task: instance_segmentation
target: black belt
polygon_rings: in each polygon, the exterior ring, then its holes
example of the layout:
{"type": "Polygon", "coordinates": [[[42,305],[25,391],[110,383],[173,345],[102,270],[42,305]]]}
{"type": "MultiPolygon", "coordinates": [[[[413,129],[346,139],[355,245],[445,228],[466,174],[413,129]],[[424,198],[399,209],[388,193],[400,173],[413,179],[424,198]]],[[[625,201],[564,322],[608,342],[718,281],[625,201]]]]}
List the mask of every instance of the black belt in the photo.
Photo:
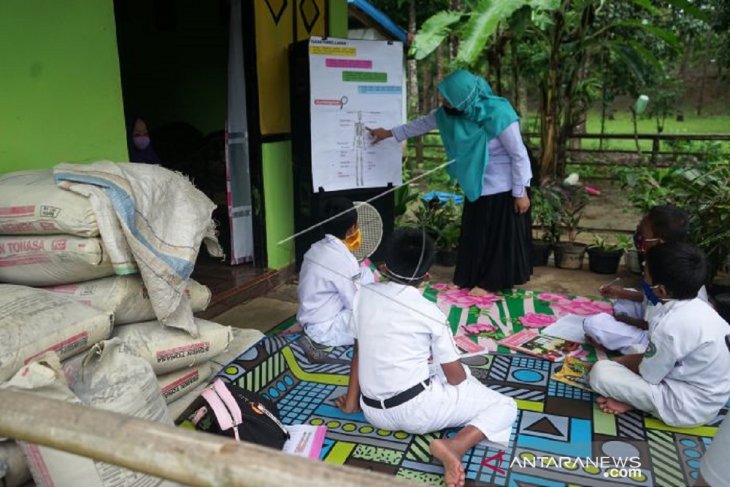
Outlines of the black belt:
{"type": "Polygon", "coordinates": [[[382,401],[372,399],[362,395],[363,402],[370,407],[380,409],[389,409],[400,405],[414,398],[424,390],[430,383],[430,378],[396,395],[382,401]]]}

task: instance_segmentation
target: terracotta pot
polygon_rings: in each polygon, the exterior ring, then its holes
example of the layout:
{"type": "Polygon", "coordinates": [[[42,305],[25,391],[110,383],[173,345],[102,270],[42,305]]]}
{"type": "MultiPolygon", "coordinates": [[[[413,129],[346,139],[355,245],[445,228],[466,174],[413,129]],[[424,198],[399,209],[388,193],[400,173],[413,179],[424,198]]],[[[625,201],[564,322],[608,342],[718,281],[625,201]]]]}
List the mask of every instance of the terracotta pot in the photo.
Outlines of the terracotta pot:
{"type": "Polygon", "coordinates": [[[582,269],[583,261],[587,246],[586,244],[578,243],[559,243],[554,244],[555,262],[556,267],[564,269],[582,269]]]}

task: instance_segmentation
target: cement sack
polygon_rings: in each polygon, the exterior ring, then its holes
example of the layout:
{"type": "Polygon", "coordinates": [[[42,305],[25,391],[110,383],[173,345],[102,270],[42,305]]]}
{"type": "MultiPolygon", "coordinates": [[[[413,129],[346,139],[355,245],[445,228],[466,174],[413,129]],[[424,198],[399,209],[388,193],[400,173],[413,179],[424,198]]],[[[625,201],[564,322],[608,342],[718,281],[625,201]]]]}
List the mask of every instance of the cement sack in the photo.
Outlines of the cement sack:
{"type": "Polygon", "coordinates": [[[113,334],[132,347],[146,360],[151,364],[156,374],[160,375],[201,364],[209,360],[227,350],[232,338],[231,328],[202,319],[194,318],[195,324],[198,329],[199,337],[193,337],[185,331],[164,327],[158,321],[152,321],[115,327],[113,334]]]}
{"type": "MultiPolygon", "coordinates": [[[[74,386],[75,390],[69,388],[56,356],[49,354],[23,368],[5,387],[29,391],[51,398],[73,403],[79,403],[144,419],[172,424],[161,396],[154,376],[148,364],[133,354],[135,352],[114,339],[96,344],[83,359],[82,369],[74,386]]],[[[80,456],[38,445],[20,442],[21,447],[25,454],[34,480],[38,487],[58,487],[73,486],[96,487],[169,487],[175,484],[150,476],[80,456]]]]}
{"type": "Polygon", "coordinates": [[[0,487],[17,487],[23,485],[31,479],[30,471],[24,455],[20,447],[15,441],[9,440],[5,441],[0,441],[0,487]]]}
{"type": "Polygon", "coordinates": [[[201,384],[207,385],[207,379],[218,369],[216,365],[210,362],[207,362],[197,366],[158,376],[157,379],[162,394],[165,400],[168,404],[184,396],[192,391],[201,384]]]}
{"type": "MultiPolygon", "coordinates": [[[[154,310],[151,303],[149,295],[140,276],[135,275],[131,276],[115,276],[73,284],[56,286],[45,288],[49,291],[65,295],[73,299],[101,310],[112,311],[115,317],[115,325],[141,322],[155,319],[154,310]]],[[[201,311],[206,309],[211,299],[211,292],[207,287],[191,279],[187,283],[186,293],[193,311],[201,311]]]]}
{"type": "Polygon", "coordinates": [[[216,205],[195,187],[186,177],[156,165],[102,161],[90,164],[59,164],[54,169],[54,177],[60,187],[87,197],[96,213],[101,237],[114,265],[116,275],[125,275],[134,272],[133,263],[138,268],[150,295],[156,318],[166,326],[185,330],[193,336],[197,335],[190,304],[185,294],[186,284],[192,272],[201,244],[205,243],[209,253],[223,258],[223,252],[217,240],[215,224],[210,217],[216,205]]]}
{"type": "Polygon", "coordinates": [[[19,369],[47,351],[56,351],[62,360],[82,352],[101,340],[109,338],[112,329],[113,317],[111,313],[100,311],[72,300],[66,297],[46,291],[29,287],[0,284],[0,382],[7,380],[19,369]]]}
{"type": "Polygon", "coordinates": [[[0,236],[0,282],[33,286],[49,286],[84,281],[114,275],[114,270],[99,238],[86,238],[63,235],[53,236],[0,236]]]}
{"type": "Polygon", "coordinates": [[[67,234],[85,237],[99,236],[99,231],[95,214],[87,198],[61,189],[56,186],[52,171],[28,171],[16,172],[0,176],[0,234],[67,234]]]}
{"type": "MultiPolygon", "coordinates": [[[[216,356],[209,362],[213,367],[212,377],[216,375],[225,367],[244,352],[258,343],[265,335],[258,330],[248,329],[232,328],[232,332],[233,338],[228,348],[228,350],[216,356]]],[[[211,382],[211,379],[203,382],[186,394],[173,401],[168,404],[168,409],[172,418],[176,420],[183,414],[190,404],[201,394],[203,389],[211,382]]]]}

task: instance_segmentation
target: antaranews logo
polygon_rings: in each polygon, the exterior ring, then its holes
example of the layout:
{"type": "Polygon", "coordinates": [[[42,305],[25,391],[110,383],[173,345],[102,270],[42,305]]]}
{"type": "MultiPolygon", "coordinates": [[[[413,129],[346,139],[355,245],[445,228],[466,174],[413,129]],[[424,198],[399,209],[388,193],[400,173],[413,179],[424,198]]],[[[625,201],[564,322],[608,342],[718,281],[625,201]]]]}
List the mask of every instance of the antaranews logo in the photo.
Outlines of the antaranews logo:
{"type": "MultiPolygon", "coordinates": [[[[509,469],[517,468],[522,469],[529,468],[575,470],[580,469],[588,471],[592,469],[596,473],[603,472],[603,477],[614,479],[628,478],[633,479],[640,479],[644,476],[640,456],[616,458],[608,456],[598,457],[537,456],[530,455],[514,458],[509,464],[509,469]]],[[[498,453],[483,460],[481,465],[503,475],[507,472],[501,467],[504,461],[505,451],[499,451],[498,453]]]]}

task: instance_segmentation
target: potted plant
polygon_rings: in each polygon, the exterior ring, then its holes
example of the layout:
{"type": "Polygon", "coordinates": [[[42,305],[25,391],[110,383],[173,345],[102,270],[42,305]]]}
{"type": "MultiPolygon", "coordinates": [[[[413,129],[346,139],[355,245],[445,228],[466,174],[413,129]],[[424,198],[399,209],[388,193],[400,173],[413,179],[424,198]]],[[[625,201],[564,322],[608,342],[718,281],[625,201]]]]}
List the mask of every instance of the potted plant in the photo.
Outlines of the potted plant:
{"type": "Polygon", "coordinates": [[[581,269],[587,245],[575,241],[579,231],[578,226],[590,197],[583,187],[564,184],[551,186],[547,194],[551,204],[556,210],[558,222],[567,237],[567,242],[558,242],[554,244],[555,261],[556,267],[567,269],[581,269]]]}
{"type": "Polygon", "coordinates": [[[455,265],[456,263],[458,247],[460,236],[460,225],[458,221],[451,221],[440,229],[438,237],[436,241],[437,249],[436,261],[440,265],[450,267],[455,265]]]}
{"type": "Polygon", "coordinates": [[[437,263],[446,266],[455,266],[460,234],[460,210],[452,200],[441,203],[437,197],[427,202],[419,201],[417,208],[413,212],[413,223],[424,230],[434,239],[437,249],[437,263]]]}
{"type": "Polygon", "coordinates": [[[630,239],[623,235],[617,238],[615,242],[611,243],[608,239],[600,235],[594,234],[593,243],[586,249],[589,257],[589,268],[591,272],[602,274],[614,274],[617,272],[620,260],[624,253],[626,248],[631,245],[630,239]]]}
{"type": "Polygon", "coordinates": [[[547,265],[553,244],[557,241],[556,234],[557,215],[555,207],[551,205],[545,194],[545,189],[541,187],[533,189],[531,193],[531,209],[533,226],[532,231],[532,262],[533,266],[543,266],[547,265]]]}

